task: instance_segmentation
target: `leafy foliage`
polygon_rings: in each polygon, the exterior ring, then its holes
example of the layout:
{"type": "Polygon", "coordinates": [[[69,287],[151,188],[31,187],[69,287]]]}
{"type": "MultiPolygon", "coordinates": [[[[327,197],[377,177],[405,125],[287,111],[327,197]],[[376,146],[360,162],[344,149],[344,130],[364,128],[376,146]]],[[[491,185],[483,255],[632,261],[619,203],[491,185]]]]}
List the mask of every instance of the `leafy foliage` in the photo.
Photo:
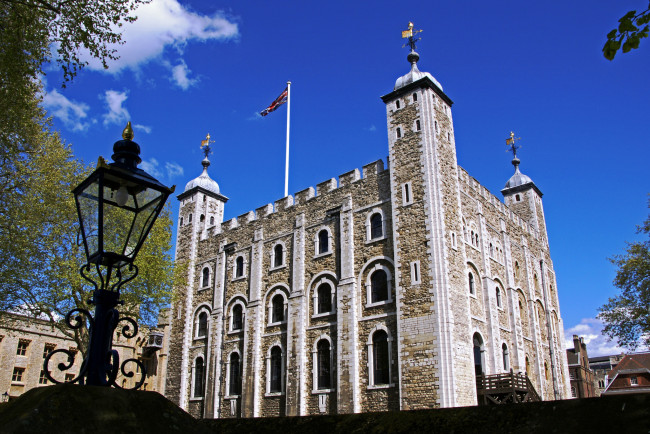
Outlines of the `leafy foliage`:
{"type": "Polygon", "coordinates": [[[649,32],[650,14],[650,2],[647,9],[639,13],[635,10],[630,11],[620,18],[618,27],[610,31],[607,35],[607,40],[602,50],[605,58],[609,60],[613,60],[617,52],[622,48],[622,52],[626,53],[633,49],[637,49],[641,39],[648,37],[649,32]]]}
{"type": "Polygon", "coordinates": [[[650,215],[641,226],[637,226],[637,233],[646,235],[646,240],[627,244],[626,254],[615,256],[609,260],[619,268],[613,284],[623,292],[610,300],[600,308],[598,317],[605,322],[603,333],[618,341],[619,345],[626,347],[632,350],[636,349],[640,344],[650,348],[650,215]]]}
{"type": "Polygon", "coordinates": [[[140,5],[152,1],[150,0],[0,0],[0,15],[7,19],[3,20],[3,32],[13,35],[13,48],[22,48],[22,53],[15,49],[11,51],[30,60],[26,62],[17,62],[17,68],[22,68],[25,75],[35,79],[40,72],[42,64],[51,61],[52,55],[58,65],[62,68],[64,76],[64,85],[75,77],[79,70],[89,63],[81,58],[83,51],[101,61],[103,66],[107,69],[107,61],[118,59],[116,50],[110,46],[124,43],[120,31],[123,24],[135,21],[136,17],[130,14],[140,5]]]}

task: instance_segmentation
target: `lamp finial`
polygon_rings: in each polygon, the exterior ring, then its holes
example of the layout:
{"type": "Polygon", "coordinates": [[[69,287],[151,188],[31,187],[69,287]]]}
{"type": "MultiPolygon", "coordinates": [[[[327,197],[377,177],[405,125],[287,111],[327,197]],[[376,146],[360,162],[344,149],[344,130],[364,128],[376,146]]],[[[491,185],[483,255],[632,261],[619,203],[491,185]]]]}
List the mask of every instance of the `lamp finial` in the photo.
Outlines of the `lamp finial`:
{"type": "Polygon", "coordinates": [[[130,121],[128,121],[127,124],[122,133],[122,136],[124,140],[133,140],[134,136],[134,133],[130,121]]]}

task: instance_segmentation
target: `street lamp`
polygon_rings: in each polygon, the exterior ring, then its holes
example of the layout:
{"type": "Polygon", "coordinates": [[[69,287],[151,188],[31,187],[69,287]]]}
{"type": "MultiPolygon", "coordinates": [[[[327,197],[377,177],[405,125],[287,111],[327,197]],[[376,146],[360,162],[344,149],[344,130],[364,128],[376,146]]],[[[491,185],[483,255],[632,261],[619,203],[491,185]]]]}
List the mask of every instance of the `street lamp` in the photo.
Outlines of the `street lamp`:
{"type": "MultiPolygon", "coordinates": [[[[73,190],[87,262],[80,270],[80,275],[95,286],[91,303],[95,305],[94,317],[83,308],[74,309],[66,315],[66,323],[75,330],[83,325],[82,314],[88,318],[90,339],[87,354],[78,376],[67,382],[79,382],[83,384],[109,386],[114,385],[119,368],[125,376],[133,376],[132,372],[125,372],[124,365],[129,362],[137,363],[142,372],[141,380],[137,382],[135,388],[139,387],[144,380],[144,366],[136,359],[125,360],[120,367],[118,354],[112,347],[112,337],[119,321],[127,321],[133,329],[126,325],[122,329],[126,337],[133,337],[137,332],[137,324],[132,318],[120,316],[115,307],[120,303],[120,287],[137,276],[138,269],[133,262],[172,190],[136,166],[141,162],[139,145],[132,141],[133,133],[130,121],[122,133],[123,139],[114,144],[113,163],[108,164],[100,157],[95,171],[73,190]]],[[[66,349],[52,351],[44,361],[44,370],[49,379],[58,384],[49,374],[47,363],[56,352],[68,354],[68,364],[58,364],[60,371],[71,368],[74,356],[66,349]]]]}
{"type": "Polygon", "coordinates": [[[7,391],[5,392],[1,395],[2,397],[2,402],[4,403],[8,402],[9,398],[9,395],[7,391]]]}

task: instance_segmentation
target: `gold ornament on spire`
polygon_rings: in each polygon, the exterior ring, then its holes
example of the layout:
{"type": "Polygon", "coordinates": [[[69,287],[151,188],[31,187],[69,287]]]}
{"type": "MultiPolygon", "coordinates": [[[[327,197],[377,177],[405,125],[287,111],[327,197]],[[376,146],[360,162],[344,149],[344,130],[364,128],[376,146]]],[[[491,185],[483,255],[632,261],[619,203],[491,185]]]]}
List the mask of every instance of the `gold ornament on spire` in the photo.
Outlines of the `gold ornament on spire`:
{"type": "Polygon", "coordinates": [[[409,46],[411,51],[415,51],[415,43],[421,39],[414,36],[423,31],[421,30],[414,30],[414,26],[412,22],[409,22],[407,30],[402,31],[402,38],[408,38],[408,42],[404,44],[404,47],[409,46]]]}
{"type": "Polygon", "coordinates": [[[131,122],[129,121],[124,129],[122,133],[122,136],[124,140],[133,140],[134,137],[134,133],[131,124],[131,122]]]}
{"type": "Polygon", "coordinates": [[[205,139],[201,141],[201,149],[202,149],[204,153],[206,158],[208,157],[208,154],[210,154],[211,150],[210,144],[215,142],[213,141],[215,140],[211,140],[211,136],[208,132],[205,139]]]}
{"type": "Polygon", "coordinates": [[[521,137],[515,137],[515,133],[511,131],[509,136],[506,140],[506,144],[508,148],[505,152],[512,152],[514,157],[516,158],[516,154],[517,150],[522,146],[515,145],[517,144],[515,143],[521,139],[521,137]]]}

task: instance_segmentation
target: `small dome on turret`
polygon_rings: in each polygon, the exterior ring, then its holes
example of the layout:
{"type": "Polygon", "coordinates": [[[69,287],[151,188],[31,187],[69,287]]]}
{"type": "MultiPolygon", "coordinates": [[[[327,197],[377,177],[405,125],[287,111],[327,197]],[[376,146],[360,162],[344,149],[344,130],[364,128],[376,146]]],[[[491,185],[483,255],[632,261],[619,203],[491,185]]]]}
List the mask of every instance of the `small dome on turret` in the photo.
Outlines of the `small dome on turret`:
{"type": "Polygon", "coordinates": [[[515,172],[507,182],[504,188],[507,189],[521,186],[529,183],[533,183],[532,179],[528,176],[520,172],[519,167],[520,160],[515,157],[512,162],[515,167],[515,172]]]}
{"type": "Polygon", "coordinates": [[[184,192],[186,192],[194,188],[199,187],[203,189],[216,194],[220,193],[219,184],[211,178],[207,173],[207,169],[210,165],[210,162],[206,155],[202,162],[203,168],[202,174],[198,177],[190,181],[186,184],[184,192]]]}
{"type": "Polygon", "coordinates": [[[418,69],[417,64],[418,59],[419,61],[419,56],[417,52],[411,51],[407,57],[407,59],[411,64],[411,69],[409,73],[398,78],[395,83],[394,90],[397,90],[401,88],[422,78],[427,77],[434,83],[438,86],[440,90],[444,90],[441,85],[430,73],[426,72],[422,72],[418,69]]]}

